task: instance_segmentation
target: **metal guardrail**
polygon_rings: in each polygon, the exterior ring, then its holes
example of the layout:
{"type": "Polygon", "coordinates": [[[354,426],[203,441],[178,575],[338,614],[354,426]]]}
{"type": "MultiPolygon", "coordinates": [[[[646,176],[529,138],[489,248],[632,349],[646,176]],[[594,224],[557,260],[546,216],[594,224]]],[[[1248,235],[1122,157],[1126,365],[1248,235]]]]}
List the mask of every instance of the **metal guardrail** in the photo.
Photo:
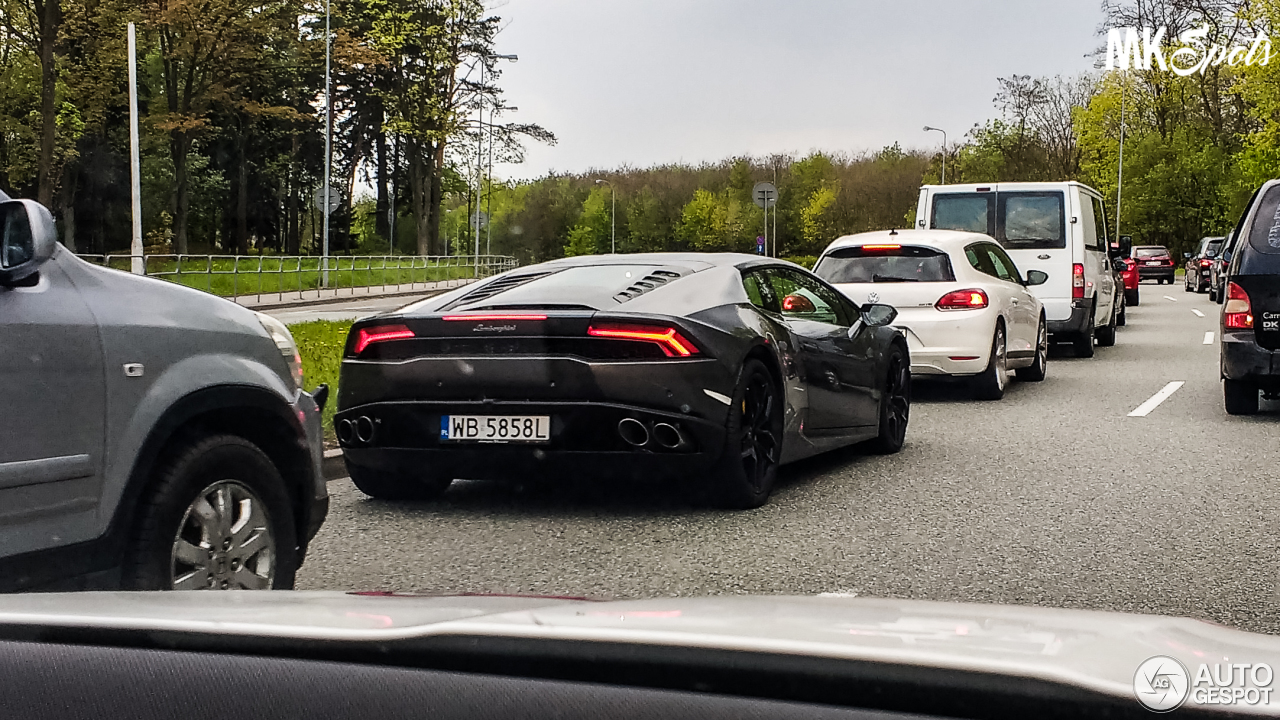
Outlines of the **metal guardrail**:
{"type": "Polygon", "coordinates": [[[467,256],[332,256],[328,258],[328,285],[323,288],[324,258],[318,256],[149,254],[138,256],[127,254],[83,255],[79,258],[110,268],[130,271],[135,258],[140,258],[144,275],[167,280],[233,299],[249,295],[300,294],[315,291],[318,298],[323,291],[350,289],[353,296],[358,288],[404,286],[410,290],[421,284],[484,278],[518,267],[515,257],[494,255],[467,256]]]}

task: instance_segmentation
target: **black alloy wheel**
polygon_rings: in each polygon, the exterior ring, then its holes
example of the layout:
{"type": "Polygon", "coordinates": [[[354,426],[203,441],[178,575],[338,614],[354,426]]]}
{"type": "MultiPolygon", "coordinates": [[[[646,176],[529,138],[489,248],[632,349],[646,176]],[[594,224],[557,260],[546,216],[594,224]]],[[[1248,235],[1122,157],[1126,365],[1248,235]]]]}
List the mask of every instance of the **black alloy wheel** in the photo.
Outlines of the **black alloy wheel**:
{"type": "Polygon", "coordinates": [[[903,447],[909,421],[911,398],[911,374],[905,353],[895,345],[891,351],[887,366],[886,384],[881,397],[880,406],[879,435],[868,443],[868,448],[873,452],[880,454],[895,454],[903,447]]]}
{"type": "Polygon", "coordinates": [[[726,445],[713,480],[711,499],[716,506],[735,509],[747,509],[759,507],[767,501],[775,481],[782,451],[782,400],[772,376],[760,360],[752,358],[744,363],[739,385],[734,395],[727,423],[726,445]]]}

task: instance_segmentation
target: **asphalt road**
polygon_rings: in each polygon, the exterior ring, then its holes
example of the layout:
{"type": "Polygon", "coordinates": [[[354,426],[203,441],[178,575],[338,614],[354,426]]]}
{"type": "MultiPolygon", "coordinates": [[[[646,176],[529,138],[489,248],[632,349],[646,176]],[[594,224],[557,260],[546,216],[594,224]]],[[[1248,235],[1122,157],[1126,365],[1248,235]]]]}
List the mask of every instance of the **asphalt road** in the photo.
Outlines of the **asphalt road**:
{"type": "Polygon", "coordinates": [[[1072,358],[1070,348],[1055,349],[1043,384],[1013,384],[1002,402],[974,402],[955,386],[918,383],[907,446],[890,458],[842,452],[786,468],[770,504],[750,512],[709,511],[675,498],[670,487],[612,487],[608,478],[578,478],[548,493],[497,483],[457,482],[439,503],[414,505],[368,500],[345,479],[330,483],[333,507],[298,578],[298,588],[551,594],[619,598],[737,593],[798,594],[823,593],[1118,610],[1193,616],[1253,631],[1280,633],[1280,604],[1276,587],[1280,508],[1274,469],[1280,456],[1280,403],[1265,402],[1257,418],[1229,418],[1223,410],[1217,368],[1217,306],[1176,286],[1141,285],[1143,305],[1131,309],[1114,348],[1099,348],[1094,360],[1072,358]],[[1128,415],[1171,382],[1186,383],[1143,418],[1128,415]]]}

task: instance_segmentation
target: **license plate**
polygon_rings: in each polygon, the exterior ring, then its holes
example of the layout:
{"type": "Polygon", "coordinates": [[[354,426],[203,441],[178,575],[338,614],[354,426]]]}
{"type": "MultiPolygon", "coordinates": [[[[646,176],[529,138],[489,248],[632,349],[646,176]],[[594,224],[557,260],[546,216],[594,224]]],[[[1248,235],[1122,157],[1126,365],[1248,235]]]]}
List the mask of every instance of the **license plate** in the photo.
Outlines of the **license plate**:
{"type": "Polygon", "coordinates": [[[1150,261],[1146,262],[1147,267],[1148,266],[1158,266],[1162,264],[1161,262],[1157,261],[1150,261]]]}
{"type": "Polygon", "coordinates": [[[441,417],[440,440],[444,442],[532,443],[549,441],[550,436],[550,416],[488,416],[452,415],[441,417]]]}

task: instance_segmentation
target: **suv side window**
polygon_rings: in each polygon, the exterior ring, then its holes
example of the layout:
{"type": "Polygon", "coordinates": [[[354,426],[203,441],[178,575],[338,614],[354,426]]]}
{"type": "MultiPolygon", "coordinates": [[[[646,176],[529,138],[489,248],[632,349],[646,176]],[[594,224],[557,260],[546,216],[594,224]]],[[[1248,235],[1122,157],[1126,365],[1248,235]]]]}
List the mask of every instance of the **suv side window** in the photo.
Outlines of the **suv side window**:
{"type": "Polygon", "coordinates": [[[1001,248],[995,245],[987,245],[986,248],[990,255],[993,266],[995,268],[997,276],[1001,279],[1020,284],[1022,283],[1021,276],[1016,266],[1012,260],[1001,248]]]}

